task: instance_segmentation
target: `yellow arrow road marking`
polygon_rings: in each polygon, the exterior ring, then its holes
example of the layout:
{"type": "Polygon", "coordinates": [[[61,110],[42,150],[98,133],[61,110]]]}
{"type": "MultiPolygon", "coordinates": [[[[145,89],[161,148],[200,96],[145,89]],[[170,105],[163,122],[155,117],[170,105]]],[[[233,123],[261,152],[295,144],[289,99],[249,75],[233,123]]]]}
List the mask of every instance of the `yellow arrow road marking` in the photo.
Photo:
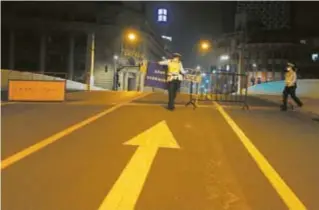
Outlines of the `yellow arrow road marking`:
{"type": "Polygon", "coordinates": [[[127,145],[133,145],[138,146],[138,148],[109,193],[104,200],[100,206],[98,210],[133,210],[140,194],[142,190],[146,179],[159,148],[161,147],[166,148],[171,148],[178,149],[180,148],[173,135],[164,120],[149,129],[140,134],[124,144],[127,145]]]}

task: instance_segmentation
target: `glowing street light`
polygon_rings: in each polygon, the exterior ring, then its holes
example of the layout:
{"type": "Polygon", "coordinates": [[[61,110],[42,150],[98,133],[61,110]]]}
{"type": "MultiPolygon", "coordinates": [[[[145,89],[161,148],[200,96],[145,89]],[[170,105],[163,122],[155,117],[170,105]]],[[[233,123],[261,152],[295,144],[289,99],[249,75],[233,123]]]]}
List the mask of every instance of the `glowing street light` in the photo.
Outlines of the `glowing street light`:
{"type": "Polygon", "coordinates": [[[130,33],[129,32],[127,36],[130,41],[135,41],[137,38],[135,33],[131,32],[130,33]]]}
{"type": "Polygon", "coordinates": [[[209,44],[205,42],[201,44],[201,48],[205,50],[207,50],[209,48],[209,44]]]}
{"type": "Polygon", "coordinates": [[[209,41],[205,40],[201,40],[199,43],[199,50],[202,52],[208,52],[209,51],[211,47],[211,43],[209,41]]]}
{"type": "Polygon", "coordinates": [[[203,51],[208,51],[210,49],[211,45],[208,41],[201,41],[200,44],[200,49],[203,51]]]}
{"type": "Polygon", "coordinates": [[[119,57],[116,55],[114,55],[113,58],[114,60],[118,60],[119,57]]]}
{"type": "Polygon", "coordinates": [[[196,68],[196,70],[200,70],[202,68],[198,65],[196,68]]]}

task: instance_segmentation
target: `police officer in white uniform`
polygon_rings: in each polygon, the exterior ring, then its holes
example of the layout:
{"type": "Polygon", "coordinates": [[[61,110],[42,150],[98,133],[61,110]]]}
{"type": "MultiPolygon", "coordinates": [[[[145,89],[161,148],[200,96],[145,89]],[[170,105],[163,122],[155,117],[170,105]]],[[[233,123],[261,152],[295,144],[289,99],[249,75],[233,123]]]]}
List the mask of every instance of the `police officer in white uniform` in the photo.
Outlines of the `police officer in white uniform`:
{"type": "Polygon", "coordinates": [[[172,59],[161,61],[159,63],[160,65],[164,65],[168,66],[167,76],[168,90],[168,109],[170,110],[174,110],[175,108],[175,100],[177,93],[177,92],[180,87],[181,82],[183,78],[183,74],[187,73],[186,72],[183,67],[181,60],[181,55],[178,53],[174,53],[172,59]]]}

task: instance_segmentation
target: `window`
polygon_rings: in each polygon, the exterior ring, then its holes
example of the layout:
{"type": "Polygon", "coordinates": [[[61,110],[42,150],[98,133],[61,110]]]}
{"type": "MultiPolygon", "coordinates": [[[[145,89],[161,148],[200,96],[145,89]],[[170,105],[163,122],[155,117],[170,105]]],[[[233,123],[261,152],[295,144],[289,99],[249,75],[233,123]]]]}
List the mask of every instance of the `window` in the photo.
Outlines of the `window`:
{"type": "Polygon", "coordinates": [[[167,22],[167,9],[158,9],[158,22],[167,22]]]}

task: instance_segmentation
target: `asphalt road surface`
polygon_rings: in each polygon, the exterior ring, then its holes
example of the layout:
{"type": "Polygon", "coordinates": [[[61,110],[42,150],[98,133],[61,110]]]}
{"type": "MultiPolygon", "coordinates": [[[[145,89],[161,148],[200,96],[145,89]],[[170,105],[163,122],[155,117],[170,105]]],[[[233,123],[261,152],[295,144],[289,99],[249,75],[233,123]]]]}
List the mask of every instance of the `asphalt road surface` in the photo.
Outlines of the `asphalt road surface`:
{"type": "Polygon", "coordinates": [[[245,112],[239,105],[207,103],[195,110],[184,106],[188,99],[179,95],[175,112],[169,111],[162,105],[168,96],[157,93],[145,96],[134,93],[126,93],[119,95],[112,93],[87,93],[83,98],[80,92],[68,102],[59,104],[49,103],[15,103],[2,106],[2,149],[2,210],[129,210],[133,209],[142,210],[263,210],[302,209],[319,210],[319,124],[299,112],[280,112],[277,105],[253,98],[249,98],[250,110],[245,112]]]}

